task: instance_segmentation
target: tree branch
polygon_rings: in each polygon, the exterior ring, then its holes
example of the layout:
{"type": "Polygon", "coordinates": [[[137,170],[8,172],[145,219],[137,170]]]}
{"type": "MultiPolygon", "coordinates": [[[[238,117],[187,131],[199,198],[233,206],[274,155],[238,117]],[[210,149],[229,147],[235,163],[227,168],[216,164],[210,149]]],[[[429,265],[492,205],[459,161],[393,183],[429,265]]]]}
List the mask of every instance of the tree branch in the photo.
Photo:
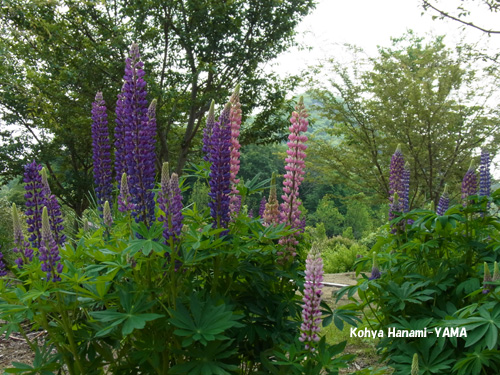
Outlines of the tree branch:
{"type": "Polygon", "coordinates": [[[422,0],[423,2],[424,9],[430,8],[437,12],[444,18],[448,18],[463,24],[464,25],[472,27],[477,29],[488,34],[500,34],[500,30],[489,30],[485,28],[476,25],[471,22],[469,22],[462,20],[461,19],[441,10],[436,7],[428,2],[427,0],[422,0]]]}

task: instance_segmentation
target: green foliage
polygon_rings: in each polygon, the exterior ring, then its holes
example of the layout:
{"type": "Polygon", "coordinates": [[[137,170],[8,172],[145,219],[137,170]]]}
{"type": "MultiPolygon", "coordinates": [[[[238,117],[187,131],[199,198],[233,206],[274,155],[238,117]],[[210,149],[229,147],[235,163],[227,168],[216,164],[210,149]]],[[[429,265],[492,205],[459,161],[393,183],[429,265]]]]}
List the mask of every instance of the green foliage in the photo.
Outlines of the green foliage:
{"type": "Polygon", "coordinates": [[[323,223],[325,228],[327,236],[332,236],[341,234],[343,229],[344,217],[339,211],[334,201],[328,196],[324,196],[320,201],[315,212],[309,216],[309,220],[313,225],[317,223],[323,223]]]}
{"type": "Polygon", "coordinates": [[[343,182],[356,189],[364,191],[376,191],[381,200],[387,201],[389,188],[388,173],[391,156],[398,144],[402,144],[402,150],[411,167],[410,206],[414,207],[423,202],[431,200],[437,204],[445,182],[453,189],[452,196],[459,193],[457,189],[475,149],[486,146],[494,156],[498,152],[499,123],[498,108],[484,104],[498,86],[497,77],[479,68],[474,56],[464,45],[454,50],[446,48],[443,36],[425,40],[410,32],[398,39],[394,39],[391,48],[380,47],[378,57],[366,59],[357,51],[350,65],[342,65],[332,60],[327,66],[329,78],[326,82],[319,82],[313,96],[318,102],[318,110],[330,121],[330,139],[313,139],[308,156],[311,168],[319,175],[334,176],[337,182],[343,182]]]}
{"type": "Polygon", "coordinates": [[[345,227],[352,227],[352,234],[355,239],[360,239],[367,234],[372,230],[372,220],[369,211],[365,203],[356,200],[352,200],[347,203],[347,211],[345,217],[345,227]]]}
{"type": "MultiPolygon", "coordinates": [[[[394,220],[393,226],[397,221],[414,220],[396,233],[380,237],[372,250],[376,251],[381,277],[377,279],[370,279],[364,275],[357,285],[345,288],[339,292],[339,298],[346,294],[356,302],[348,306],[366,314],[364,324],[369,325],[371,330],[383,330],[385,334],[378,344],[382,354],[396,370],[395,374],[408,374],[411,369],[412,358],[416,352],[419,359],[420,374],[455,374],[464,375],[497,374],[500,367],[500,354],[497,350],[500,324],[499,285],[498,281],[489,282],[481,288],[481,280],[484,275],[484,262],[491,264],[500,259],[500,220],[497,215],[485,214],[487,200],[500,204],[500,191],[496,190],[492,197],[471,197],[471,203],[465,208],[461,205],[451,207],[443,216],[437,216],[434,212],[426,210],[415,210],[394,220]],[[388,337],[389,326],[401,330],[429,330],[427,337],[388,337]],[[356,301],[353,297],[357,291],[360,300],[356,301]]],[[[370,256],[358,261],[358,272],[371,263],[370,256]]]]}
{"type": "Polygon", "coordinates": [[[15,176],[21,174],[22,166],[34,157],[46,166],[55,182],[51,190],[80,217],[88,205],[87,196],[92,189],[92,173],[90,115],[91,104],[97,91],[102,91],[107,103],[110,127],[113,127],[115,99],[122,86],[123,68],[130,44],[136,41],[140,46],[144,61],[150,99],[157,98],[158,154],[159,163],[169,160],[179,175],[188,161],[198,161],[201,136],[205,114],[212,99],[228,97],[237,82],[241,85],[241,100],[247,114],[260,109],[255,121],[247,126],[241,137],[243,142],[269,142],[284,139],[282,115],[290,111],[292,103],[284,96],[299,81],[298,77],[281,78],[264,72],[262,66],[294,44],[295,27],[314,7],[314,0],[262,1],[258,0],[221,2],[204,0],[162,1],[157,0],[135,1],[118,0],[113,2],[57,0],[48,2],[34,2],[30,0],[5,0],[0,8],[0,42],[1,66],[0,104],[2,108],[2,124],[16,125],[19,131],[0,129],[0,134],[5,141],[0,148],[1,175],[15,176]]]}
{"type": "Polygon", "coordinates": [[[198,209],[203,209],[208,208],[208,204],[210,200],[208,194],[210,190],[209,186],[203,182],[197,179],[193,185],[189,201],[188,200],[188,205],[194,203],[198,209]]]}
{"type": "Polygon", "coordinates": [[[322,243],[322,256],[324,264],[324,269],[326,273],[337,273],[353,271],[355,263],[361,257],[367,254],[367,248],[354,242],[349,246],[339,243],[336,237],[328,240],[322,243]]]}
{"type": "MultiPolygon", "coordinates": [[[[282,225],[265,227],[260,221],[241,214],[232,221],[227,235],[221,236],[222,229],[213,229],[208,211],[199,212],[194,205],[183,210],[184,226],[180,243],[164,243],[162,223],[157,221],[149,228],[142,223],[133,223],[129,213],[113,212],[113,225],[109,228],[100,227],[99,211],[88,210],[86,216],[90,229],[80,230],[75,244],[68,243],[59,249],[64,268],[59,282],[46,281],[37,255],[21,269],[12,267],[13,275],[0,280],[0,319],[9,322],[0,327],[0,335],[21,332],[35,352],[37,343],[24,334],[25,321],[29,321],[35,329],[44,329],[47,333],[48,351],[37,352],[33,365],[15,364],[5,372],[26,374],[67,372],[77,375],[102,373],[103,368],[114,374],[158,373],[187,374],[212,374],[289,373],[304,374],[336,373],[353,356],[341,356],[343,345],[329,346],[323,337],[313,354],[298,340],[301,320],[301,298],[304,264],[299,258],[283,266],[277,262],[277,252],[282,250],[279,239],[292,233],[282,225]],[[293,356],[288,356],[289,350],[293,350],[293,356]]],[[[240,191],[250,194],[269,182],[249,180],[240,191]]]]}

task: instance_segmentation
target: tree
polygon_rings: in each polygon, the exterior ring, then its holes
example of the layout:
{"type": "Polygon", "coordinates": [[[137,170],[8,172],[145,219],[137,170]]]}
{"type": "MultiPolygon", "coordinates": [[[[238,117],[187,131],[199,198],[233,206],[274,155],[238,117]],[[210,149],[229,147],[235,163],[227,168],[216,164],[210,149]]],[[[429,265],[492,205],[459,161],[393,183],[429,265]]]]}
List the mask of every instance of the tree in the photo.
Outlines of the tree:
{"type": "Polygon", "coordinates": [[[472,12],[471,9],[475,7],[482,10],[486,9],[494,13],[500,12],[500,3],[496,0],[479,0],[472,1],[469,8],[466,8],[463,1],[457,2],[456,10],[449,10],[439,5],[439,0],[436,1],[422,0],[422,5],[425,11],[429,10],[439,16],[433,16],[433,18],[448,19],[455,21],[467,27],[470,27],[479,30],[488,34],[500,34],[500,30],[495,29],[496,25],[477,24],[472,20],[470,18],[472,12]]]}
{"type": "Polygon", "coordinates": [[[320,101],[322,114],[330,120],[332,140],[316,140],[317,149],[309,155],[312,168],[326,175],[335,171],[335,177],[361,189],[376,191],[382,200],[387,200],[389,190],[388,181],[390,159],[399,143],[411,170],[411,188],[410,201],[412,206],[427,200],[437,202],[446,181],[452,188],[460,182],[475,151],[480,147],[487,147],[494,156],[498,150],[498,107],[488,108],[489,89],[495,86],[494,81],[490,87],[477,79],[480,73],[460,53],[460,49],[453,51],[445,47],[442,36],[428,42],[409,33],[402,38],[393,40],[392,48],[379,48],[379,56],[362,61],[351,71],[331,60],[329,85],[315,91],[315,97],[320,101]],[[359,69],[364,63],[364,70],[359,69]]]}
{"type": "MultiPolygon", "coordinates": [[[[242,89],[242,105],[246,114],[257,108],[263,110],[242,138],[248,141],[269,141],[283,138],[279,109],[289,111],[284,93],[297,81],[293,78],[282,81],[263,72],[263,65],[294,43],[294,29],[298,22],[314,8],[314,0],[288,0],[284,1],[236,0],[232,1],[200,0],[91,1],[57,0],[49,2],[35,2],[27,0],[5,0],[0,9],[0,105],[3,110],[2,121],[22,127],[21,137],[30,136],[31,144],[24,144],[26,151],[46,165],[53,180],[54,192],[80,216],[87,205],[86,195],[92,190],[91,169],[90,110],[96,91],[102,91],[108,105],[110,125],[114,123],[114,105],[122,84],[124,62],[131,41],[139,42],[143,54],[149,97],[157,99],[158,163],[169,160],[179,174],[188,160],[197,160],[200,137],[204,116],[213,98],[223,105],[238,81],[242,89]],[[271,115],[270,108],[276,108],[278,113],[271,115]]],[[[20,174],[19,162],[2,146],[2,154],[6,153],[7,167],[3,174],[20,174]]],[[[18,152],[21,142],[14,139],[9,142],[10,149],[18,152]]]]}

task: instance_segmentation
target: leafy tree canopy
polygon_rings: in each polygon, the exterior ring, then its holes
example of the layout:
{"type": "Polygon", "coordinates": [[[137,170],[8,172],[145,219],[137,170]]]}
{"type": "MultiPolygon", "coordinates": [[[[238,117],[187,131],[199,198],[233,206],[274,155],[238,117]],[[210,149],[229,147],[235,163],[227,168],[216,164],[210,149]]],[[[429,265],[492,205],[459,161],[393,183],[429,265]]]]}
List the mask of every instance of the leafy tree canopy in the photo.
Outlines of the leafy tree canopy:
{"type": "Polygon", "coordinates": [[[498,152],[498,106],[487,106],[488,100],[495,86],[494,77],[488,76],[492,84],[488,85],[477,78],[482,72],[473,66],[474,61],[469,54],[461,54],[461,49],[453,50],[446,47],[441,36],[428,41],[409,33],[402,38],[394,39],[391,48],[380,48],[377,58],[362,58],[356,55],[356,62],[348,66],[330,60],[327,84],[318,84],[313,96],[320,102],[319,107],[323,116],[329,119],[331,140],[316,139],[309,155],[310,167],[333,179],[341,179],[351,185],[369,191],[376,191],[383,200],[388,199],[388,181],[390,159],[398,144],[402,145],[402,150],[411,170],[411,203],[433,200],[436,204],[446,182],[458,191],[460,182],[475,152],[481,147],[487,147],[493,156],[498,152]]]}
{"type": "Polygon", "coordinates": [[[158,148],[158,163],[169,160],[180,173],[186,162],[200,155],[190,151],[198,148],[204,116],[212,99],[223,105],[236,83],[240,83],[243,94],[241,98],[244,115],[260,108],[260,114],[243,135],[243,140],[265,142],[283,138],[279,109],[289,110],[284,94],[297,81],[292,78],[282,81],[263,72],[263,63],[268,62],[294,43],[294,29],[298,22],[314,8],[314,0],[282,0],[278,1],[242,0],[221,1],[207,0],[82,1],[60,0],[37,2],[26,0],[5,0],[0,10],[0,102],[3,123],[21,126],[24,132],[18,137],[11,137],[1,148],[3,173],[13,175],[20,173],[19,151],[22,147],[47,166],[53,180],[54,192],[79,214],[87,205],[85,195],[92,190],[90,119],[91,104],[97,91],[103,91],[109,110],[109,120],[112,125],[115,101],[122,85],[124,63],[131,41],[139,43],[145,64],[147,87],[150,100],[157,97],[158,148]]]}

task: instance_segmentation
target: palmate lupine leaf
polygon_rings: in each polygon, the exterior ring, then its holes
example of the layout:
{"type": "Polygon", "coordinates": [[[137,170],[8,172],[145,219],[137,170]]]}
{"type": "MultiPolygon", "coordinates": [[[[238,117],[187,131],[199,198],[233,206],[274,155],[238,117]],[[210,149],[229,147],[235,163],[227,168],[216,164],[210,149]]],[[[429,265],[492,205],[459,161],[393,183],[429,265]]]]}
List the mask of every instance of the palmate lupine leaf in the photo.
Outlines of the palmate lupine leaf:
{"type": "Polygon", "coordinates": [[[205,346],[211,341],[229,339],[222,333],[233,327],[241,327],[242,325],[236,321],[242,317],[234,314],[225,304],[215,306],[211,300],[204,302],[200,301],[198,295],[192,295],[190,299],[190,312],[182,303],[178,303],[176,310],[168,309],[172,317],[169,321],[177,328],[173,333],[186,338],[182,342],[182,346],[186,347],[190,345],[194,342],[199,342],[205,346]]]}
{"type": "Polygon", "coordinates": [[[115,327],[123,323],[121,334],[126,337],[136,329],[140,329],[144,328],[147,322],[163,317],[163,315],[152,313],[143,313],[154,305],[154,302],[146,302],[144,296],[139,296],[132,294],[129,290],[121,289],[119,293],[120,302],[124,312],[117,311],[116,308],[110,309],[103,311],[98,311],[90,312],[90,315],[98,321],[104,323],[111,323],[96,333],[96,337],[104,336],[111,332],[115,327]]]}
{"type": "Polygon", "coordinates": [[[483,306],[478,309],[476,314],[465,319],[459,319],[448,321],[445,323],[459,327],[465,327],[467,331],[467,335],[465,347],[470,347],[483,340],[483,346],[487,346],[491,350],[495,349],[498,341],[498,335],[500,327],[500,305],[497,305],[491,312],[483,306]]]}

